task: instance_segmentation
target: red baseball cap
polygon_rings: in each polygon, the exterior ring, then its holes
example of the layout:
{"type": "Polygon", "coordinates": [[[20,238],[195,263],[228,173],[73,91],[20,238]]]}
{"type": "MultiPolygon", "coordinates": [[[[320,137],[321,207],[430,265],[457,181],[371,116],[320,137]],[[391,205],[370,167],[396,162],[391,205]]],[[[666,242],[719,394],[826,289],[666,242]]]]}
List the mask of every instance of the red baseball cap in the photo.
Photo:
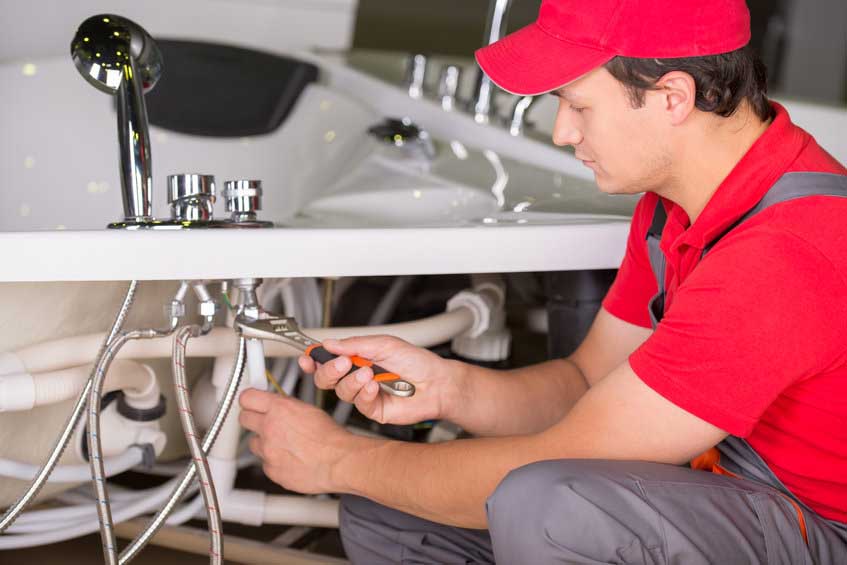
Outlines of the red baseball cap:
{"type": "Polygon", "coordinates": [[[535,95],[555,90],[618,56],[641,58],[675,58],[713,55],[733,51],[746,45],[750,38],[750,17],[745,0],[581,0],[543,0],[537,21],[474,53],[478,64],[494,83],[504,90],[517,95],[535,95]]]}

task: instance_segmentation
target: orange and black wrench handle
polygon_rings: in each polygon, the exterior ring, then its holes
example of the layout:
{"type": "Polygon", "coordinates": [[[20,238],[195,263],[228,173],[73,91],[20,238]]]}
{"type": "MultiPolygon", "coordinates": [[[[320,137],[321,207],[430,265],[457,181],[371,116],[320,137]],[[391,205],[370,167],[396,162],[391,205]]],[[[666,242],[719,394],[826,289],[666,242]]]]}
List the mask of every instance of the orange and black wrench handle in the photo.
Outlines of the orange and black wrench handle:
{"type": "MultiPolygon", "coordinates": [[[[382,389],[392,395],[404,397],[412,396],[415,391],[415,386],[404,380],[398,375],[387,370],[367,359],[357,356],[351,356],[352,366],[345,376],[349,375],[362,367],[369,367],[373,372],[375,381],[379,383],[382,389]]],[[[305,354],[317,362],[324,364],[336,359],[338,355],[332,353],[327,350],[320,344],[310,345],[305,351],[305,354]]]]}

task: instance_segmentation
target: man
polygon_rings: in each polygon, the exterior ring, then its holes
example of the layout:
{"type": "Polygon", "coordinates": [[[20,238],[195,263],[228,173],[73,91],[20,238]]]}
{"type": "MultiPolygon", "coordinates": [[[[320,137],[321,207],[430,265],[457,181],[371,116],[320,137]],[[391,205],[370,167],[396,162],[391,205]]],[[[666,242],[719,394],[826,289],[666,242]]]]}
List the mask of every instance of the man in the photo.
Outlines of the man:
{"type": "MultiPolygon", "coordinates": [[[[749,15],[743,0],[684,1],[544,0],[537,22],[476,53],[480,66],[501,88],[524,96],[551,92],[560,99],[553,137],[558,145],[572,145],[605,193],[647,193],[635,210],[625,260],[586,339],[571,357],[509,372],[498,372],[449,361],[390,337],[353,338],[324,344],[341,358],[317,368],[314,379],[376,421],[401,424],[436,418],[454,421],[477,437],[432,446],[351,436],[318,410],[294,400],[251,390],[241,396],[243,426],[257,433],[250,444],[271,479],[297,492],[342,492],[341,533],[349,556],[356,563],[674,563],[847,563],[847,251],[847,171],[790,121],[784,109],[766,100],[764,68],[749,51],[749,15]],[[415,384],[417,395],[404,399],[382,395],[368,368],[348,375],[351,354],[368,357],[415,384]]],[[[300,358],[303,370],[316,371],[312,360],[300,358]]]]}

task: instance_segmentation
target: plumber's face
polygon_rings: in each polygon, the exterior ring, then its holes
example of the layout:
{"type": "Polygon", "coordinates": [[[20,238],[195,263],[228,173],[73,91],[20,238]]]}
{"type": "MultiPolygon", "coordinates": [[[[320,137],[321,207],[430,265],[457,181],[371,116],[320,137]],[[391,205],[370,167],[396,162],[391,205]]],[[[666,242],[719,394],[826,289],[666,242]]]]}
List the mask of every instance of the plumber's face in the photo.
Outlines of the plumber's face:
{"type": "Polygon", "coordinates": [[[662,119],[661,97],[647,94],[644,107],[634,108],[623,85],[601,66],[552,93],[560,99],[553,134],[553,142],[558,146],[572,145],[575,150],[575,156],[594,172],[595,180],[600,190],[606,193],[634,194],[659,188],[669,180],[671,153],[667,143],[666,120],[662,119]]]}

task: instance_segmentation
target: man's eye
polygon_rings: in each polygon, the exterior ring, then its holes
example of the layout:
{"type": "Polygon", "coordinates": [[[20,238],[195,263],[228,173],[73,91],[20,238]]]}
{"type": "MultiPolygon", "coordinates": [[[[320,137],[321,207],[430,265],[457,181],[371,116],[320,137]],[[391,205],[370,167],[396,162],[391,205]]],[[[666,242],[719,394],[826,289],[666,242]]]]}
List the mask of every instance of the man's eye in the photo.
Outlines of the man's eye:
{"type": "Polygon", "coordinates": [[[571,105],[570,108],[573,111],[577,113],[581,113],[586,109],[583,107],[578,107],[571,105]]]}

